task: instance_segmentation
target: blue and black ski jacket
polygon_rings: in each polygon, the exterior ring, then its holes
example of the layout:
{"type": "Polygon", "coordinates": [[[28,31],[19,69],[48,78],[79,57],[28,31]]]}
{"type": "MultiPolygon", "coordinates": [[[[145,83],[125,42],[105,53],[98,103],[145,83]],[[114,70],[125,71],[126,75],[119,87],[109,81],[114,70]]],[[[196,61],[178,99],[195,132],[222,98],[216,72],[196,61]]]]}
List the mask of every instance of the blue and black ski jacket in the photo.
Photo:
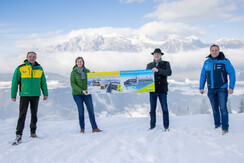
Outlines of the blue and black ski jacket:
{"type": "Polygon", "coordinates": [[[229,76],[229,81],[230,79],[229,88],[234,90],[236,78],[234,68],[231,63],[225,56],[223,52],[220,52],[217,58],[213,59],[211,55],[211,54],[206,58],[209,58],[205,61],[203,66],[202,69],[200,77],[200,84],[199,89],[204,89],[205,83],[207,79],[207,85],[209,89],[218,88],[228,88],[228,82],[227,73],[229,76]]]}

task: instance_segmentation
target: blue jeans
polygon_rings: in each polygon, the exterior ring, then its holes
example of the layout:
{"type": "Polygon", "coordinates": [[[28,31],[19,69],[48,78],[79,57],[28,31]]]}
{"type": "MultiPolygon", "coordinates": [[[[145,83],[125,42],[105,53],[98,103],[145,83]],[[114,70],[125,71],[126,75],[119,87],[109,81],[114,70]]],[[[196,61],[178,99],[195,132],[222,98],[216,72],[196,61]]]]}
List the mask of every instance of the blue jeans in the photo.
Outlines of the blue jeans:
{"type": "Polygon", "coordinates": [[[84,110],[84,104],[83,106],[84,102],[88,111],[89,117],[90,122],[93,130],[98,128],[95,120],[94,110],[93,106],[92,97],[91,95],[73,95],[73,98],[76,103],[78,108],[79,120],[80,127],[81,129],[85,129],[85,125],[84,110]]]}
{"type": "Polygon", "coordinates": [[[227,104],[228,92],[227,88],[219,88],[217,89],[208,89],[208,95],[212,108],[213,112],[214,122],[215,127],[219,127],[221,124],[222,122],[222,130],[227,130],[227,132],[229,127],[228,120],[228,115],[227,104]],[[221,112],[221,116],[220,115],[221,112]],[[221,121],[220,120],[221,117],[221,121]]]}
{"type": "Polygon", "coordinates": [[[161,104],[161,106],[163,114],[163,124],[165,129],[167,129],[169,126],[169,116],[167,102],[167,92],[151,92],[149,93],[150,95],[150,120],[151,118],[150,123],[150,127],[153,128],[155,127],[156,123],[156,111],[157,101],[157,97],[158,97],[161,104]]]}

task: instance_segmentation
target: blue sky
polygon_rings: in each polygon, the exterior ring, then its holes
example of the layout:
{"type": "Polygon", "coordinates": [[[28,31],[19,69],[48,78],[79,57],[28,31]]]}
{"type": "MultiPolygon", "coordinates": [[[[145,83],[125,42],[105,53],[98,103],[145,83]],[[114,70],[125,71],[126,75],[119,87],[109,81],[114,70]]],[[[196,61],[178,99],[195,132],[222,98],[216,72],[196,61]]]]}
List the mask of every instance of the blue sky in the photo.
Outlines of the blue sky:
{"type": "Polygon", "coordinates": [[[210,42],[222,38],[235,38],[244,40],[244,0],[176,0],[178,1],[170,0],[0,0],[0,51],[6,47],[13,46],[16,41],[25,39],[36,35],[36,39],[40,38],[51,37],[68,33],[73,30],[92,28],[108,27],[121,28],[128,28],[142,31],[155,38],[162,40],[171,35],[176,35],[183,37],[194,35],[204,42],[210,42]]]}
{"type": "Polygon", "coordinates": [[[153,11],[153,6],[155,3],[151,1],[140,3],[122,3],[118,0],[9,0],[1,0],[0,11],[0,25],[1,35],[10,36],[8,35],[15,36],[10,34],[16,34],[16,36],[21,36],[26,34],[47,32],[52,31],[61,30],[64,32],[68,32],[75,29],[89,28],[102,27],[122,27],[137,28],[151,20],[148,18],[142,18],[146,14],[153,11]]]}

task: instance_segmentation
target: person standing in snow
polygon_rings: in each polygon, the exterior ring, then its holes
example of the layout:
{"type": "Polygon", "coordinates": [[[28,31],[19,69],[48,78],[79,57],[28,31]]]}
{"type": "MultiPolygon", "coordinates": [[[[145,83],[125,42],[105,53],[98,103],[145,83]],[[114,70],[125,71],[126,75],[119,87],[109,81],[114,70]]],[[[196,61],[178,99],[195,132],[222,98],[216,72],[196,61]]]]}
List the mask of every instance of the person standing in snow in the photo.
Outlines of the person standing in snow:
{"type": "Polygon", "coordinates": [[[227,133],[229,128],[227,104],[228,94],[233,94],[233,92],[235,85],[236,78],[235,74],[235,70],[231,63],[225,56],[223,52],[220,52],[219,46],[217,45],[212,45],[210,48],[210,54],[207,58],[203,65],[200,77],[200,87],[199,85],[200,93],[202,94],[204,93],[204,89],[205,83],[207,80],[208,91],[208,95],[212,108],[213,112],[214,122],[215,128],[219,128],[222,124],[222,133],[223,135],[227,133]],[[227,75],[229,75],[229,90],[228,87],[228,82],[227,75]]]}
{"type": "Polygon", "coordinates": [[[16,102],[16,96],[19,85],[19,94],[20,98],[19,109],[19,116],[16,131],[16,138],[15,142],[20,142],[22,138],[22,133],[24,128],[26,116],[28,108],[29,102],[30,104],[31,115],[30,132],[31,132],[30,136],[33,138],[37,138],[36,131],[37,115],[39,99],[42,90],[43,96],[44,94],[43,100],[47,100],[48,98],[48,91],[47,87],[46,78],[42,67],[36,61],[37,56],[35,52],[28,52],[27,55],[27,59],[25,60],[24,61],[22,65],[18,66],[15,70],[12,80],[11,93],[11,97],[12,101],[16,102]]]}
{"type": "Polygon", "coordinates": [[[95,119],[94,110],[92,99],[92,97],[91,95],[87,93],[87,73],[89,73],[91,71],[85,67],[85,63],[83,58],[81,57],[77,57],[75,61],[75,65],[73,68],[72,73],[71,71],[70,81],[72,89],[73,98],[76,104],[78,109],[79,119],[80,129],[80,133],[85,133],[85,127],[84,108],[84,102],[88,111],[90,121],[92,128],[92,132],[103,132],[97,126],[95,119]]]}
{"type": "Polygon", "coordinates": [[[167,131],[169,127],[169,117],[167,101],[167,96],[168,86],[167,77],[170,76],[171,76],[172,72],[171,70],[170,63],[162,60],[162,55],[164,55],[164,53],[162,53],[160,49],[156,48],[151,54],[152,54],[154,59],[152,63],[147,64],[147,68],[145,69],[152,69],[152,72],[154,72],[155,84],[155,92],[151,92],[149,93],[150,99],[150,130],[154,129],[156,125],[156,113],[157,99],[158,97],[161,104],[161,105],[163,116],[163,123],[165,131],[167,131]]]}

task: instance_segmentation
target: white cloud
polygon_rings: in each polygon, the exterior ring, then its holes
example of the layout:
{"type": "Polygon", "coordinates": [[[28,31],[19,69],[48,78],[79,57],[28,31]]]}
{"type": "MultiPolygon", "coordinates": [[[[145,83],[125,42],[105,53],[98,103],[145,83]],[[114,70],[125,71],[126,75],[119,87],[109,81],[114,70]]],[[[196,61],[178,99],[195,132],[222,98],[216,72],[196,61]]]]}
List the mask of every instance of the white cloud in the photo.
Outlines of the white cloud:
{"type": "Polygon", "coordinates": [[[217,26],[213,24],[212,24],[210,25],[209,26],[210,30],[211,28],[215,28],[217,26]]]}
{"type": "Polygon", "coordinates": [[[239,17],[234,17],[230,19],[229,18],[229,22],[236,22],[244,20],[244,17],[242,16],[237,16],[239,17]]]}
{"type": "Polygon", "coordinates": [[[69,37],[66,36],[61,34],[62,30],[54,30],[56,31],[51,31],[44,33],[33,33],[27,36],[23,36],[21,40],[17,40],[15,43],[15,45],[17,48],[26,49],[31,49],[31,48],[47,46],[51,44],[54,44],[61,43],[61,42],[69,40],[69,37]]]}
{"type": "Polygon", "coordinates": [[[62,30],[57,30],[53,31],[49,31],[44,33],[33,33],[28,36],[30,38],[48,38],[56,36],[62,32],[62,30]]]}
{"type": "Polygon", "coordinates": [[[77,30],[73,30],[68,34],[66,35],[69,37],[74,37],[79,35],[88,33],[89,34],[101,34],[106,36],[107,35],[112,36],[112,35],[116,36],[120,35],[127,36],[131,36],[135,31],[134,29],[128,28],[122,28],[106,27],[101,27],[99,28],[90,28],[77,30]]]}
{"type": "Polygon", "coordinates": [[[153,18],[155,18],[161,21],[171,21],[186,22],[190,22],[206,20],[214,20],[223,19],[227,20],[232,19],[235,17],[230,13],[233,11],[237,10],[237,8],[236,3],[231,1],[225,0],[226,1],[220,0],[198,0],[194,1],[190,0],[181,0],[179,1],[173,1],[167,2],[167,1],[162,3],[157,7],[156,11],[146,15],[146,17],[153,18]]]}
{"type": "Polygon", "coordinates": [[[34,33],[30,35],[29,34],[29,38],[36,38],[40,35],[38,33],[34,33]]]}
{"type": "Polygon", "coordinates": [[[176,35],[184,38],[193,35],[198,35],[196,36],[202,35],[206,32],[205,31],[198,27],[195,27],[191,26],[181,23],[167,23],[159,22],[153,21],[155,22],[151,22],[144,25],[138,29],[138,33],[143,34],[145,34],[150,37],[158,37],[162,40],[168,38],[169,36],[176,35]]]}

